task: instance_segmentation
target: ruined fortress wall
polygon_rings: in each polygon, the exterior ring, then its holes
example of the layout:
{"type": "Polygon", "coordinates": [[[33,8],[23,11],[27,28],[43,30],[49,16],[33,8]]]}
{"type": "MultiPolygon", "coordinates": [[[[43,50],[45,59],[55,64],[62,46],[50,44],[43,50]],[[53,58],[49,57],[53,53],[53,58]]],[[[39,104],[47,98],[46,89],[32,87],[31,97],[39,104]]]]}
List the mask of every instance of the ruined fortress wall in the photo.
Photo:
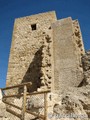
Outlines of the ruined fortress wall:
{"type": "Polygon", "coordinates": [[[22,83],[25,82],[32,82],[32,87],[31,87],[27,90],[31,92],[38,90],[53,89],[58,91],[62,88],[64,88],[70,86],[78,86],[81,82],[83,78],[83,72],[81,60],[81,56],[85,53],[83,43],[82,37],[79,25],[78,20],[73,20],[70,18],[71,17],[59,20],[56,19],[56,15],[54,11],[53,11],[51,12],[50,12],[34,15],[16,19],[15,21],[13,35],[11,48],[9,60],[7,76],[7,80],[6,85],[9,86],[22,83]]]}
{"type": "Polygon", "coordinates": [[[54,11],[46,13],[44,13],[30,16],[16,19],[15,21],[13,35],[11,49],[10,53],[8,69],[7,76],[6,86],[11,86],[13,85],[31,81],[32,83],[32,87],[28,90],[32,91],[36,90],[41,86],[45,86],[50,88],[52,77],[52,67],[53,55],[52,48],[53,43],[52,38],[52,34],[51,23],[54,23],[56,20],[56,16],[54,11]],[[48,79],[47,80],[47,81],[44,80],[48,79]]]}
{"type": "MultiPolygon", "coordinates": [[[[54,90],[59,91],[61,91],[63,87],[63,89],[64,89],[69,86],[78,86],[81,82],[83,78],[83,71],[81,65],[82,65],[81,60],[81,55],[84,54],[84,49],[83,45],[79,47],[79,44],[77,44],[75,37],[76,39],[75,28],[76,23],[75,22],[73,26],[73,22],[71,18],[69,18],[71,17],[59,20],[52,25],[53,31],[53,35],[54,47],[53,45],[54,53],[54,77],[55,75],[54,82],[54,90]]],[[[81,38],[81,34],[79,30],[80,29],[78,29],[80,36],[80,38],[76,38],[82,43],[83,43],[81,38]]]]}

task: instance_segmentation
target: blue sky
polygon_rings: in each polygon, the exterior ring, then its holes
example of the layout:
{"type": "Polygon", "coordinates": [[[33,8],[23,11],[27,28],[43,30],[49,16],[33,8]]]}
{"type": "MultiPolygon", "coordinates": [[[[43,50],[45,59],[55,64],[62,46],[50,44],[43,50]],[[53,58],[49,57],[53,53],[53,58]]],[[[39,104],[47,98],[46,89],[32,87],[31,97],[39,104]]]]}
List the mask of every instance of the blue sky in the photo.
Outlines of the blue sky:
{"type": "Polygon", "coordinates": [[[82,33],[85,47],[86,50],[89,50],[90,48],[90,0],[0,0],[0,88],[5,86],[6,81],[6,77],[8,64],[9,53],[11,44],[12,36],[13,29],[14,19],[19,17],[28,16],[34,14],[36,14],[49,11],[55,10],[57,15],[58,20],[59,19],[71,16],[74,19],[78,19],[80,23],[82,33]]]}

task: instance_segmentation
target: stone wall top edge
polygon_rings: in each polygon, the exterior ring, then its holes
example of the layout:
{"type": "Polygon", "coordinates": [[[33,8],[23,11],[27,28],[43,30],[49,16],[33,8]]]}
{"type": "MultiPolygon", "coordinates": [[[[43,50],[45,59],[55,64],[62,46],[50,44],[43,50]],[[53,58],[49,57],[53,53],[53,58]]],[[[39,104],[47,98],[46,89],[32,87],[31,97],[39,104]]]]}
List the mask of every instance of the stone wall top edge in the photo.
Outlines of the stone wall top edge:
{"type": "Polygon", "coordinates": [[[63,24],[61,23],[65,24],[70,23],[68,22],[72,23],[72,18],[71,17],[67,17],[67,18],[60,19],[56,21],[54,23],[53,22],[51,26],[53,27],[51,28],[55,27],[59,27],[57,26],[63,24]]]}
{"type": "Polygon", "coordinates": [[[38,17],[39,19],[39,16],[43,16],[43,17],[47,15],[49,16],[52,15],[56,18],[54,19],[57,19],[56,14],[56,12],[54,11],[48,11],[50,12],[45,12],[41,13],[28,16],[16,18],[15,21],[18,21],[23,19],[30,18],[32,19],[38,17]]]}
{"type": "Polygon", "coordinates": [[[74,19],[73,22],[76,21],[78,22],[78,19],[74,19]]]}

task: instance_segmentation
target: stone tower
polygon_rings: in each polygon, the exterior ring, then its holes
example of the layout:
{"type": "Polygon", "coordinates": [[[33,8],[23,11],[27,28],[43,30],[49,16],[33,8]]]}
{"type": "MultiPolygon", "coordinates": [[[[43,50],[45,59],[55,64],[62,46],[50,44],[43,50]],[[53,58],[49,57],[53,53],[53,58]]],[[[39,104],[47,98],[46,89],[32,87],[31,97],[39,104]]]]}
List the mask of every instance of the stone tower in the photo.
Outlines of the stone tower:
{"type": "Polygon", "coordinates": [[[7,80],[6,85],[9,86],[22,83],[31,81],[32,83],[32,87],[27,90],[31,92],[36,91],[40,88],[40,90],[51,89],[52,87],[52,90],[57,91],[64,86],[64,87],[71,86],[78,86],[80,83],[82,79],[83,73],[81,60],[81,56],[84,54],[84,50],[82,38],[79,25],[77,20],[73,21],[70,17],[68,18],[63,19],[59,20],[56,19],[56,15],[54,11],[50,12],[34,15],[16,19],[15,21],[13,35],[11,48],[8,67],[7,80]]]}
{"type": "Polygon", "coordinates": [[[42,86],[42,88],[46,86],[46,88],[51,88],[51,80],[53,79],[52,76],[52,62],[53,54],[52,50],[53,48],[53,44],[51,24],[55,22],[56,20],[56,16],[54,11],[51,12],[34,15],[21,18],[15,20],[12,41],[11,49],[10,53],[9,62],[8,68],[7,79],[6,85],[9,86],[22,83],[25,82],[32,82],[32,87],[28,90],[31,91],[35,91],[42,86]]]}

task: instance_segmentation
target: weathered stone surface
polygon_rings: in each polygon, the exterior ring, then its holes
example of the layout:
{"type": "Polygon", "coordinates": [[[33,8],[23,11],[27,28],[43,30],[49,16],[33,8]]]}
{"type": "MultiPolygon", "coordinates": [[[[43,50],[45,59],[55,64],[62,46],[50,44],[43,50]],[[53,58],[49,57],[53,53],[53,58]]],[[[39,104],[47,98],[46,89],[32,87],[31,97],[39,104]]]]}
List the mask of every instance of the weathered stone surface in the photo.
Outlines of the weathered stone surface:
{"type": "Polygon", "coordinates": [[[2,93],[0,88],[0,104],[2,101],[2,93]]]}
{"type": "MultiPolygon", "coordinates": [[[[53,29],[53,38],[54,44],[53,42],[54,46],[53,45],[54,53],[54,87],[56,91],[58,91],[62,89],[62,88],[64,89],[65,87],[72,86],[78,86],[82,80],[83,78],[83,70],[81,66],[82,62],[81,64],[81,55],[80,51],[76,43],[76,41],[74,35],[75,31],[73,30],[74,28],[73,22],[71,18],[70,17],[68,18],[63,19],[56,21],[58,22],[53,23],[52,27],[53,29]]],[[[84,49],[83,47],[83,52],[82,54],[84,54],[84,49]]],[[[82,41],[82,39],[79,40],[82,41]]],[[[81,35],[80,32],[79,34],[81,35]]]]}
{"type": "Polygon", "coordinates": [[[82,62],[84,73],[84,78],[81,84],[79,85],[81,86],[86,85],[90,85],[90,50],[88,51],[87,51],[85,55],[82,56],[82,62]]]}
{"type": "Polygon", "coordinates": [[[61,89],[58,93],[58,94],[51,95],[52,103],[53,108],[50,109],[48,113],[52,113],[51,119],[54,120],[55,120],[55,117],[61,117],[61,119],[59,120],[80,120],[84,119],[85,120],[89,120],[90,118],[90,80],[88,83],[89,77],[89,68],[90,70],[89,66],[90,56],[90,51],[88,51],[84,56],[83,54],[82,61],[84,73],[84,80],[83,78],[81,84],[77,87],[70,87],[69,85],[67,89],[67,87],[63,90],[61,89]],[[70,117],[72,118],[67,118],[67,116],[70,117]]]}
{"type": "Polygon", "coordinates": [[[53,120],[57,119],[60,120],[58,119],[63,120],[80,120],[84,119],[85,120],[89,120],[90,116],[89,112],[90,114],[90,86],[85,86],[87,87],[69,87],[65,90],[55,95],[51,94],[52,104],[52,110],[51,108],[48,112],[48,116],[49,118],[47,119],[53,120]]]}
{"type": "Polygon", "coordinates": [[[44,13],[36,15],[20,18],[15,20],[14,28],[13,37],[10,55],[9,62],[7,77],[7,86],[15,84],[19,84],[23,82],[27,82],[31,81],[32,82],[32,86],[27,90],[31,92],[43,90],[48,89],[59,89],[63,87],[63,85],[67,87],[68,85],[72,86],[78,86],[82,80],[83,78],[83,72],[81,60],[81,56],[84,54],[84,50],[82,38],[80,28],[77,20],[74,20],[74,21],[70,18],[63,19],[57,21],[56,18],[55,12],[47,12],[49,13],[44,13]]]}
{"type": "Polygon", "coordinates": [[[8,71],[7,76],[7,80],[6,85],[8,86],[22,83],[23,82],[27,82],[31,81],[32,82],[32,86],[27,90],[30,91],[36,91],[40,86],[44,86],[44,88],[46,87],[51,88],[51,82],[53,74],[52,71],[52,61],[53,57],[52,46],[53,45],[51,24],[56,21],[56,16],[54,10],[53,12],[49,12],[35,15],[25,17],[16,19],[15,21],[13,34],[12,43],[9,60],[8,71]]]}
{"type": "Polygon", "coordinates": [[[74,20],[72,21],[73,23],[73,29],[74,35],[73,33],[73,38],[76,44],[78,50],[79,50],[78,54],[80,54],[79,57],[80,57],[85,54],[84,46],[81,32],[78,20],[74,20]]]}

